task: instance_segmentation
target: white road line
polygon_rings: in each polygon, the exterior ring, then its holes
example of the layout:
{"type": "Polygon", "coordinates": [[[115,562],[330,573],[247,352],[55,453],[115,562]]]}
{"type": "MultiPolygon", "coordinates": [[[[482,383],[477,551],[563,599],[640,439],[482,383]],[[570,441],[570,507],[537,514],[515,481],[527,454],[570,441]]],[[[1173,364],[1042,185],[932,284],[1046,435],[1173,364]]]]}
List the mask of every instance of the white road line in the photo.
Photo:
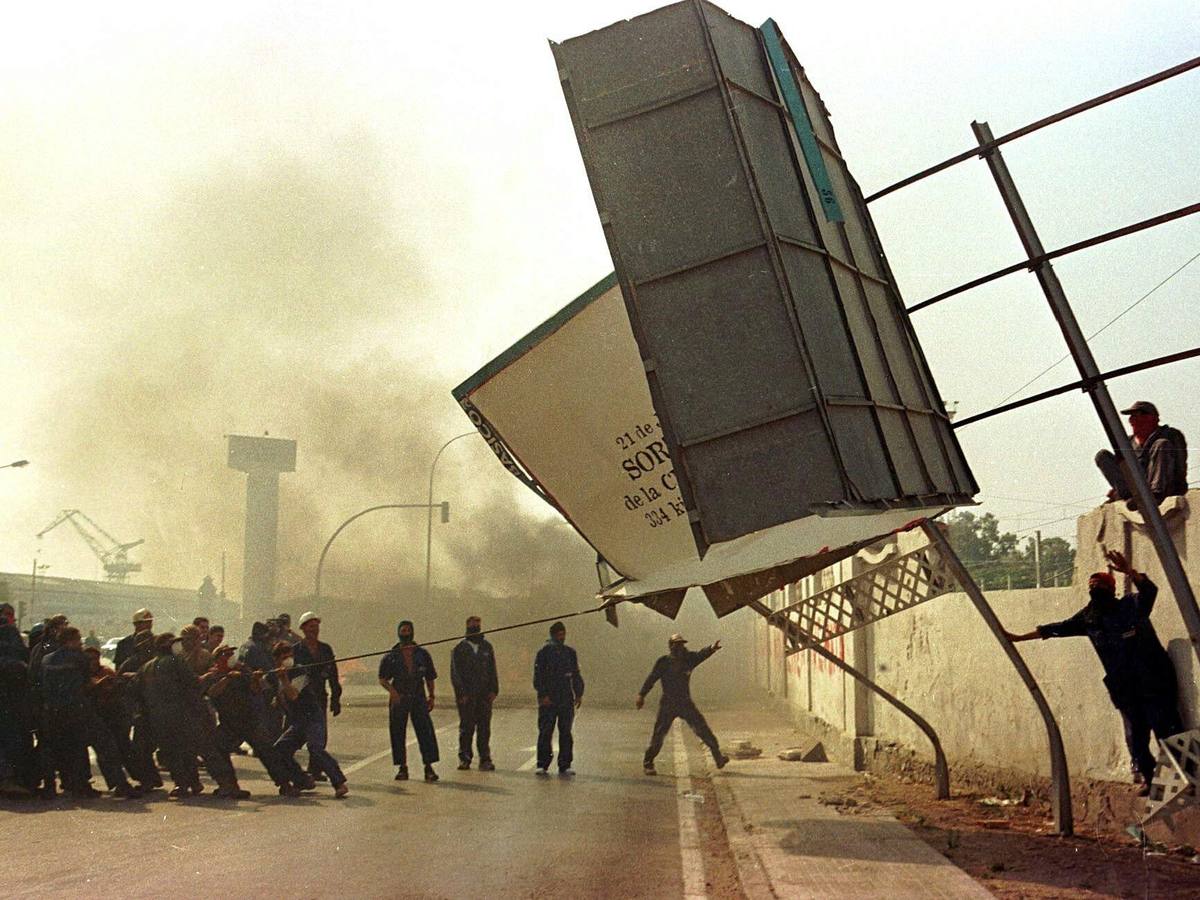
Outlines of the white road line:
{"type": "Polygon", "coordinates": [[[680,722],[676,720],[673,726],[674,765],[678,793],[677,804],[679,824],[681,861],[684,886],[683,897],[687,900],[699,900],[707,897],[701,841],[696,815],[695,802],[687,797],[693,790],[687,752],[683,742],[683,734],[680,722]]]}
{"type": "MultiPolygon", "coordinates": [[[[362,769],[371,764],[390,755],[392,750],[389,747],[344,768],[343,772],[347,777],[351,774],[362,769]]],[[[457,729],[457,724],[450,724],[436,730],[436,734],[440,736],[449,731],[457,729]]],[[[406,747],[414,747],[418,742],[415,736],[407,742],[406,747]]]]}

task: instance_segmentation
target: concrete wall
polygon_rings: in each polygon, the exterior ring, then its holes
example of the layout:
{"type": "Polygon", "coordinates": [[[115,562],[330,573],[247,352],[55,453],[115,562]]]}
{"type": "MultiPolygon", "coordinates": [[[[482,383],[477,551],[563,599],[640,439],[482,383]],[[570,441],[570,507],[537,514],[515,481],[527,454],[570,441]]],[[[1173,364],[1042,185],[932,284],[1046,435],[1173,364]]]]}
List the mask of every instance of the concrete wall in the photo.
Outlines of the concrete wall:
{"type": "MultiPolygon", "coordinates": [[[[861,670],[926,717],[939,734],[952,767],[973,763],[1044,776],[1049,774],[1045,730],[1031,698],[1000,647],[965,594],[946,594],[831,642],[826,648],[861,670]]],[[[1079,518],[1076,579],[1072,587],[987,592],[988,600],[1010,631],[1023,632],[1038,624],[1065,618],[1086,603],[1086,574],[1102,568],[1103,548],[1124,550],[1136,568],[1149,573],[1161,589],[1152,621],[1175,662],[1180,684],[1186,726],[1200,726],[1197,669],[1180,616],[1139,517],[1112,503],[1079,518]]],[[[1018,644],[1058,719],[1073,776],[1127,782],[1130,771],[1119,718],[1101,682],[1102,670],[1086,637],[1018,644]]],[[[932,759],[928,741],[907,718],[828,663],[808,652],[784,658],[776,636],[761,622],[755,625],[761,684],[786,700],[796,716],[813,715],[848,738],[872,737],[908,745],[922,758],[932,759]]],[[[1200,502],[1200,491],[1172,504],[1169,520],[1186,569],[1189,558],[1200,558],[1200,521],[1191,514],[1200,502]]],[[[858,557],[838,572],[822,573],[771,598],[775,608],[817,589],[822,578],[826,584],[872,565],[858,557]]],[[[902,552],[905,544],[894,541],[890,553],[902,552]]],[[[920,540],[918,535],[904,535],[902,541],[920,540]]]]}

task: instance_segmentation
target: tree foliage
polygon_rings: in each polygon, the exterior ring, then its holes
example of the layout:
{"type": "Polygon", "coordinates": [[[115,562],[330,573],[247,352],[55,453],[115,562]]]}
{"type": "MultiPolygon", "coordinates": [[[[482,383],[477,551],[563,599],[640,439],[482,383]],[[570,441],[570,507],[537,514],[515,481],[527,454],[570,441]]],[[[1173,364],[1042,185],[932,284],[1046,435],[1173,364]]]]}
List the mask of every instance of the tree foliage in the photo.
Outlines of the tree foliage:
{"type": "MultiPolygon", "coordinates": [[[[979,516],[969,511],[959,511],[946,518],[950,542],[977,581],[985,588],[1030,588],[1036,586],[1036,537],[1027,537],[1023,542],[1013,532],[1001,532],[997,518],[989,512],[979,516]]],[[[1041,586],[1064,585],[1072,583],[1075,555],[1075,550],[1064,538],[1050,537],[1041,541],[1041,586]]]]}

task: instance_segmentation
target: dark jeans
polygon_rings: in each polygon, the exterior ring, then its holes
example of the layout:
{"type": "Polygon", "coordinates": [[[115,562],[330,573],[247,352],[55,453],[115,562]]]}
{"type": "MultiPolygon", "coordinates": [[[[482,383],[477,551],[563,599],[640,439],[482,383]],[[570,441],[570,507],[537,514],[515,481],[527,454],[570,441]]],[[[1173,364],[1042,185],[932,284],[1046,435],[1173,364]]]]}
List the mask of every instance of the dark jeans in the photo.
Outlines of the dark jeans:
{"type": "MultiPolygon", "coordinates": [[[[84,717],[88,744],[95,750],[98,764],[107,787],[111,790],[120,786],[128,786],[128,781],[124,767],[126,759],[116,735],[107,722],[91,707],[85,707],[84,717]]],[[[125,745],[129,744],[128,726],[124,736],[125,745]]]]}
{"type": "Polygon", "coordinates": [[[1126,744],[1132,760],[1147,782],[1153,778],[1156,766],[1156,754],[1151,752],[1149,743],[1151,730],[1159,741],[1184,730],[1176,702],[1172,697],[1145,701],[1128,709],[1120,709],[1123,721],[1126,744]]]}
{"type": "Polygon", "coordinates": [[[167,709],[156,711],[152,709],[151,716],[155,739],[174,783],[180,787],[198,786],[200,782],[197,757],[201,758],[209,775],[221,786],[232,785],[237,779],[228,755],[218,747],[215,733],[205,709],[167,709]]]}
{"type": "Polygon", "coordinates": [[[222,752],[228,752],[244,743],[248,743],[276,786],[281,786],[290,782],[300,786],[305,781],[303,772],[292,757],[284,757],[274,746],[267,732],[265,723],[231,716],[223,716],[218,731],[218,741],[222,752]]]}
{"type": "Polygon", "coordinates": [[[661,702],[659,707],[650,742],[644,757],[644,766],[651,766],[660,751],[666,735],[676,718],[682,718],[705,744],[709,749],[715,759],[719,759],[721,755],[718,741],[705,719],[694,703],[689,700],[685,702],[661,702]]]}
{"type": "Polygon", "coordinates": [[[310,758],[328,777],[332,786],[337,787],[347,780],[337,761],[326,748],[327,738],[327,729],[325,715],[313,715],[290,720],[283,733],[273,746],[283,759],[283,763],[294,774],[298,768],[294,761],[294,754],[302,746],[307,746],[310,758]]]}
{"type": "Polygon", "coordinates": [[[410,717],[418,743],[422,759],[425,765],[430,765],[439,761],[439,748],[431,716],[423,696],[392,703],[389,707],[389,727],[393,764],[403,768],[407,766],[407,727],[410,717]]]}
{"type": "Polygon", "coordinates": [[[552,739],[556,725],[558,730],[558,767],[561,772],[571,767],[573,760],[573,742],[572,727],[575,710],[572,702],[560,704],[553,703],[548,706],[539,706],[538,717],[537,768],[548,769],[553,759],[552,739]]]}
{"type": "Polygon", "coordinates": [[[491,762],[490,743],[490,735],[492,711],[492,704],[485,695],[472,695],[467,701],[458,704],[459,720],[459,760],[470,764],[472,757],[472,741],[475,740],[481,762],[491,762]]]}
{"type": "Polygon", "coordinates": [[[1127,483],[1118,458],[1114,453],[1106,449],[1098,452],[1095,458],[1095,463],[1109,484],[1116,492],[1119,499],[1128,500],[1132,498],[1132,492],[1127,483]]]}
{"type": "Polygon", "coordinates": [[[67,790],[78,790],[88,787],[90,779],[90,765],[87,753],[87,727],[82,707],[45,709],[39,736],[40,759],[44,783],[47,788],[54,788],[56,774],[60,777],[63,788],[67,790]]]}
{"type": "Polygon", "coordinates": [[[149,717],[139,712],[133,719],[131,750],[135,768],[130,770],[135,779],[148,786],[162,786],[162,780],[153,755],[157,749],[149,717]]]}

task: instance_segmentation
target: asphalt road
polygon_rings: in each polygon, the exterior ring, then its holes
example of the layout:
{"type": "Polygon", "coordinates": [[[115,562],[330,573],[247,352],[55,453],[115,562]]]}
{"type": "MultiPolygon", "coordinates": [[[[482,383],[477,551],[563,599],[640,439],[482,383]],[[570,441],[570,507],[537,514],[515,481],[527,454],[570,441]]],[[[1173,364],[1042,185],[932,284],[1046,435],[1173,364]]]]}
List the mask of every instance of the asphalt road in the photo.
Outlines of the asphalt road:
{"type": "MultiPolygon", "coordinates": [[[[641,774],[641,758],[654,713],[583,707],[576,721],[576,778],[542,777],[533,772],[536,714],[532,709],[496,709],[493,726],[494,772],[457,772],[457,717],[452,709],[435,710],[441,753],[439,784],[424,783],[415,741],[408,751],[412,781],[396,783],[388,749],[386,710],[381,703],[358,701],[332,722],[330,748],[348,774],[350,797],[338,802],[327,784],[299,799],[280,798],[254,758],[235,757],[241,783],[254,795],[249,801],[222,801],[207,796],[171,803],[161,791],[144,800],[5,804],[0,810],[0,844],[5,850],[5,897],[60,895],[142,896],[433,897],[684,897],[688,849],[698,838],[708,864],[711,896],[727,896],[737,888],[711,889],[712,874],[732,869],[698,741],[688,732],[682,754],[668,738],[654,779],[641,774]],[[694,782],[679,781],[672,774],[689,760],[694,782]],[[711,800],[680,798],[690,788],[711,800]]],[[[698,882],[691,871],[688,894],[698,882]]]]}

